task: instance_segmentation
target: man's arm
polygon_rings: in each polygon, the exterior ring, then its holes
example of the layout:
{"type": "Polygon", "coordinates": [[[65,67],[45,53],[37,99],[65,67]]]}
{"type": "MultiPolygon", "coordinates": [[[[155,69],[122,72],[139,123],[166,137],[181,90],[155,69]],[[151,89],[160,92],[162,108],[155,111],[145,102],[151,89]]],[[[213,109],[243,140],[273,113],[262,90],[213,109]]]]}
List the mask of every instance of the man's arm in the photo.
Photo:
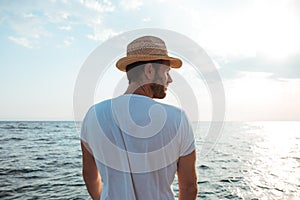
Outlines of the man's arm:
{"type": "Polygon", "coordinates": [[[180,157],[177,164],[177,172],[179,188],[179,200],[195,200],[197,196],[197,183],[196,168],[195,164],[196,158],[196,154],[195,149],[193,152],[185,156],[180,157]]]}
{"type": "Polygon", "coordinates": [[[85,145],[83,141],[81,141],[82,157],[82,172],[84,181],[86,185],[88,191],[91,197],[95,200],[95,199],[99,200],[102,189],[102,187],[101,178],[98,170],[93,156],[89,150],[87,148],[86,143],[85,145]]]}

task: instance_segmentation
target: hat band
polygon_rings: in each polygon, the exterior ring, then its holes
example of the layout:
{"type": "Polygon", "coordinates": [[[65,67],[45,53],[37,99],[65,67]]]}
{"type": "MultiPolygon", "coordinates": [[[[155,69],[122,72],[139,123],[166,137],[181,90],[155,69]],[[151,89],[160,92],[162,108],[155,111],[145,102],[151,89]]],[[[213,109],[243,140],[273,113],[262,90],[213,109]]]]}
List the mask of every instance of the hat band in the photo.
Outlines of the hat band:
{"type": "Polygon", "coordinates": [[[166,54],[149,54],[145,55],[127,55],[127,57],[158,57],[156,56],[163,57],[170,57],[166,54]]]}
{"type": "Polygon", "coordinates": [[[150,54],[148,55],[155,56],[167,56],[169,55],[163,54],[150,54]]]}

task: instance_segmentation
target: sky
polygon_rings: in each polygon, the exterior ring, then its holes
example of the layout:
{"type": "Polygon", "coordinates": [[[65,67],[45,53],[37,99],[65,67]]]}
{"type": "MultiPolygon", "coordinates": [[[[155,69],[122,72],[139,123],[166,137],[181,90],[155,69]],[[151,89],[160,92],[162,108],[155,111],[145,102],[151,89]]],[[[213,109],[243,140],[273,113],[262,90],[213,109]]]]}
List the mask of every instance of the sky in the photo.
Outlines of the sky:
{"type": "MultiPolygon", "coordinates": [[[[155,28],[171,30],[187,36],[204,49],[214,62],[222,79],[226,98],[226,121],[245,121],[300,120],[300,2],[296,0],[200,0],[183,1],[175,0],[158,0],[148,1],[138,0],[104,1],[88,0],[34,0],[30,1],[0,0],[0,75],[1,81],[0,90],[1,94],[0,115],[0,120],[73,120],[73,94],[77,76],[83,64],[90,54],[100,45],[108,39],[128,31],[145,28],[155,28]]],[[[209,92],[205,86],[205,81],[199,78],[190,82],[193,88],[201,88],[201,93],[196,93],[200,116],[197,120],[210,120],[212,109],[209,92]]],[[[181,72],[188,77],[194,75],[189,70],[189,65],[185,64],[181,72]]],[[[164,102],[177,105],[174,95],[170,94],[164,102]]],[[[95,91],[98,100],[108,98],[107,94],[99,94],[95,91]]]]}

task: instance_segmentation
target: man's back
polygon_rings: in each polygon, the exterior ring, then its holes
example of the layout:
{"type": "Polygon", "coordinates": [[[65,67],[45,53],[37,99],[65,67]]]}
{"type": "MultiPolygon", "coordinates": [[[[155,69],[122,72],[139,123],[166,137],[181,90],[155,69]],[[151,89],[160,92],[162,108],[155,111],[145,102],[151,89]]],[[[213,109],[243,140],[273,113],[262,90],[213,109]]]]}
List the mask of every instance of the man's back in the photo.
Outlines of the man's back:
{"type": "Polygon", "coordinates": [[[159,103],[146,96],[131,94],[127,94],[114,99],[105,101],[95,105],[90,109],[85,118],[83,123],[81,136],[82,140],[86,142],[94,156],[97,167],[100,173],[103,186],[101,195],[101,199],[174,199],[171,187],[177,168],[177,162],[180,156],[184,156],[189,154],[195,149],[193,135],[191,128],[185,115],[180,109],[167,105],[159,103]]]}

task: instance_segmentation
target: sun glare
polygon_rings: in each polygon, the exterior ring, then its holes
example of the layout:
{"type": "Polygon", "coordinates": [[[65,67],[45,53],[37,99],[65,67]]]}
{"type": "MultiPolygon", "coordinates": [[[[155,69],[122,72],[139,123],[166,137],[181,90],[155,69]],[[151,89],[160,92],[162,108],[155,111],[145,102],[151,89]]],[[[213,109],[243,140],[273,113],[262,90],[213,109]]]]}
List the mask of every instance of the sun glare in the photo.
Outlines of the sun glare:
{"type": "Polygon", "coordinates": [[[296,53],[297,50],[299,50],[300,43],[300,39],[299,37],[300,33],[299,18],[296,12],[292,6],[290,1],[277,1],[256,1],[256,7],[255,20],[257,43],[257,54],[261,55],[266,58],[277,61],[283,60],[296,53]]]}

